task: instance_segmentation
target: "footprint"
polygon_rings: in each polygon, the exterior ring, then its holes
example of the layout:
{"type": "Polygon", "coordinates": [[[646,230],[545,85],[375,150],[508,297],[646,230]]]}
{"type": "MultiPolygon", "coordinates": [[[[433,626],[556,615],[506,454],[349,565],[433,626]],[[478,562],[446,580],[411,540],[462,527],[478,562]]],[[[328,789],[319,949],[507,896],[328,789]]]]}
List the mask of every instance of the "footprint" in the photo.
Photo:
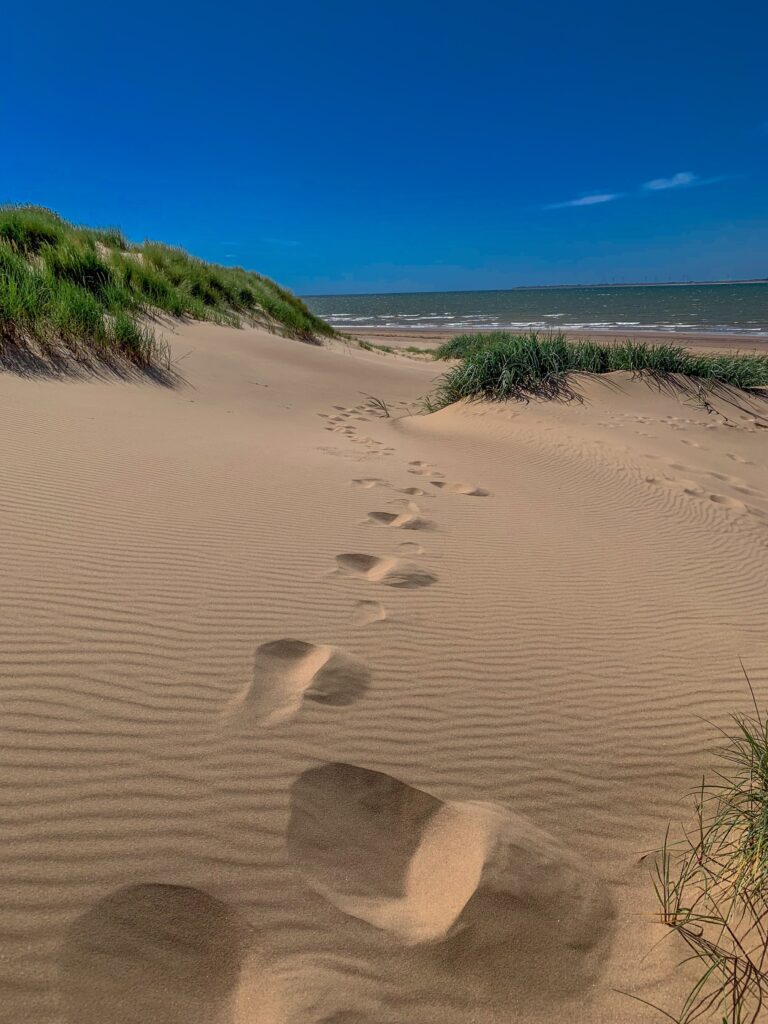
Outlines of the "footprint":
{"type": "Polygon", "coordinates": [[[419,460],[408,462],[409,467],[408,472],[417,475],[426,475],[430,474],[439,475],[443,475],[435,472],[433,467],[426,463],[419,460]]]}
{"type": "Polygon", "coordinates": [[[715,503],[733,510],[746,511],[746,506],[744,503],[737,499],[724,495],[714,493],[709,495],[710,500],[715,503]]]}
{"type": "Polygon", "coordinates": [[[753,465],[755,463],[737,454],[733,453],[726,453],[727,457],[736,462],[740,464],[747,465],[753,465]]]}
{"type": "Polygon", "coordinates": [[[436,524],[432,521],[424,518],[416,512],[407,511],[400,514],[375,511],[367,513],[369,520],[377,524],[399,529],[416,530],[436,530],[436,524]]]}
{"type": "Polygon", "coordinates": [[[397,550],[405,554],[407,554],[419,556],[424,554],[425,550],[423,546],[417,542],[413,541],[404,541],[398,545],[397,550]]]}
{"type": "Polygon", "coordinates": [[[385,487],[389,485],[387,481],[379,478],[360,478],[352,480],[352,485],[366,489],[370,489],[377,486],[385,487]]]}
{"type": "Polygon", "coordinates": [[[710,472],[706,475],[721,482],[733,483],[742,482],[735,477],[717,472],[710,472]]]}
{"type": "Polygon", "coordinates": [[[667,478],[657,481],[657,482],[671,490],[679,490],[686,494],[697,497],[703,495],[705,492],[698,482],[694,480],[683,478],[674,478],[672,479],[667,478]]]}
{"type": "Polygon", "coordinates": [[[444,490],[448,493],[458,494],[470,496],[490,496],[490,492],[483,488],[471,486],[473,485],[457,482],[451,482],[432,480],[431,482],[433,486],[444,490]]]}
{"type": "Polygon", "coordinates": [[[352,624],[358,626],[368,625],[376,622],[383,621],[387,618],[387,613],[384,607],[379,602],[370,600],[362,600],[355,603],[352,614],[351,619],[352,624]]]}
{"type": "Polygon", "coordinates": [[[549,994],[553,958],[559,963],[558,981],[570,992],[591,982],[604,965],[606,943],[614,914],[606,888],[585,863],[549,834],[497,803],[444,801],[384,773],[337,762],[305,770],[292,786],[287,841],[288,855],[307,883],[340,911],[388,933],[418,956],[437,956],[441,963],[450,962],[452,971],[490,979],[489,996],[494,990],[515,1001],[529,985],[540,986],[542,968],[549,994]],[[513,986],[503,980],[514,976],[513,986]]]}
{"type": "Polygon", "coordinates": [[[361,577],[370,581],[401,589],[416,589],[429,586],[437,582],[437,577],[420,567],[402,561],[397,558],[385,558],[359,553],[344,553],[336,556],[337,566],[342,573],[361,577]]]}
{"type": "Polygon", "coordinates": [[[342,651],[327,645],[316,645],[300,640],[285,638],[263,644],[256,649],[253,680],[226,710],[228,715],[251,712],[262,726],[273,726],[300,712],[304,700],[335,706],[348,705],[358,699],[370,684],[371,674],[366,665],[342,651]]]}
{"type": "Polygon", "coordinates": [[[199,889],[165,884],[139,884],[116,890],[99,901],[69,925],[62,946],[59,967],[66,1020],[73,1024],[134,1024],[154,1022],[165,1024],[219,1024],[226,1019],[237,991],[248,942],[249,928],[230,907],[199,889]]]}
{"type": "Polygon", "coordinates": [[[400,493],[413,496],[424,496],[428,493],[418,487],[405,487],[407,488],[398,489],[400,493]]]}

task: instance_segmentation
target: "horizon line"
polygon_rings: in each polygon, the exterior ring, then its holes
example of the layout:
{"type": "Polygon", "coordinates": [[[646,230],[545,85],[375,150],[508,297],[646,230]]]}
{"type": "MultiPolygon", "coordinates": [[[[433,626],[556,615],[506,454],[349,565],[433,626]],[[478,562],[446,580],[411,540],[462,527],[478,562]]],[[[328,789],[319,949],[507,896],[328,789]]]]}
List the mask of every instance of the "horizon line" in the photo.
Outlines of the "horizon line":
{"type": "Polygon", "coordinates": [[[676,287],[697,286],[715,286],[761,284],[768,284],[768,277],[744,279],[700,279],[661,281],[604,282],[584,283],[567,283],[528,285],[516,285],[505,288],[429,289],[370,292],[341,292],[321,293],[295,292],[301,298],[321,298],[392,295],[446,294],[504,292],[519,290],[540,290],[577,288],[581,289],[604,288],[676,287]]]}

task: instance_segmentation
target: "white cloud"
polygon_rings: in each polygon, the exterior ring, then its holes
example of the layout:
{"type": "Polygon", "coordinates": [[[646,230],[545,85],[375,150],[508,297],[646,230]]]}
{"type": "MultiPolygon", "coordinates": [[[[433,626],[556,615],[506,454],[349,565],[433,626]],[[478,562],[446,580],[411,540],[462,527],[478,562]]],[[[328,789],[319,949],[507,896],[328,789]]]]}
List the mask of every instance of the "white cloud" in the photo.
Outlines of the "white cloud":
{"type": "Polygon", "coordinates": [[[693,184],[698,181],[697,176],[690,172],[679,172],[668,178],[659,178],[648,181],[643,184],[642,188],[647,190],[656,191],[671,189],[688,186],[693,184]]]}
{"type": "Polygon", "coordinates": [[[620,197],[622,193],[601,193],[587,195],[573,200],[551,204],[545,208],[550,209],[557,209],[569,207],[578,207],[595,205],[610,202],[620,197]]]}
{"type": "Polygon", "coordinates": [[[675,173],[671,177],[653,179],[645,182],[628,192],[589,194],[572,200],[550,204],[543,209],[556,209],[597,205],[645,192],[656,192],[691,187],[697,187],[711,185],[731,179],[735,175],[723,175],[707,178],[703,178],[689,171],[675,173]]]}

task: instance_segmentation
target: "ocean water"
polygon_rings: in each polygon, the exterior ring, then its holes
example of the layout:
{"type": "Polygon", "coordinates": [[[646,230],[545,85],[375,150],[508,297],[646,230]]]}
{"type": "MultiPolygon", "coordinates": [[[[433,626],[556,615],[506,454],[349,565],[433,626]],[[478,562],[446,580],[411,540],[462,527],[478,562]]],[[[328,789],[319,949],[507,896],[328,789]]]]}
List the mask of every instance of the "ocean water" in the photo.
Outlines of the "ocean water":
{"type": "Polygon", "coordinates": [[[343,331],[365,326],[390,329],[492,330],[496,329],[551,330],[571,328],[614,330],[630,335],[633,330],[731,332],[768,338],[768,282],[735,284],[525,288],[497,291],[436,292],[358,295],[304,296],[311,310],[343,331]]]}

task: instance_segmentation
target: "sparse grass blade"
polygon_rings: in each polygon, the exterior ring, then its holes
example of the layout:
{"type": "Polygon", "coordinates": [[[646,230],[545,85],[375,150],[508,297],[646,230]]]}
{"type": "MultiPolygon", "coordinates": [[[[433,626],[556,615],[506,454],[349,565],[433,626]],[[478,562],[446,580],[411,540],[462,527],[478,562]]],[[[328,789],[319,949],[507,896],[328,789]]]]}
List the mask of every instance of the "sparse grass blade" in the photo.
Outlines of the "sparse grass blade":
{"type": "Polygon", "coordinates": [[[709,782],[704,780],[694,796],[693,825],[681,828],[679,840],[671,842],[669,828],[656,859],[653,883],[660,910],[660,920],[682,939],[691,953],[684,962],[700,965],[700,973],[676,1015],[660,1009],[660,1013],[680,1024],[691,1024],[695,1021],[717,1021],[721,1024],[757,1024],[768,1001],[768,719],[755,703],[755,715],[735,715],[720,754],[723,765],[709,782]]]}

